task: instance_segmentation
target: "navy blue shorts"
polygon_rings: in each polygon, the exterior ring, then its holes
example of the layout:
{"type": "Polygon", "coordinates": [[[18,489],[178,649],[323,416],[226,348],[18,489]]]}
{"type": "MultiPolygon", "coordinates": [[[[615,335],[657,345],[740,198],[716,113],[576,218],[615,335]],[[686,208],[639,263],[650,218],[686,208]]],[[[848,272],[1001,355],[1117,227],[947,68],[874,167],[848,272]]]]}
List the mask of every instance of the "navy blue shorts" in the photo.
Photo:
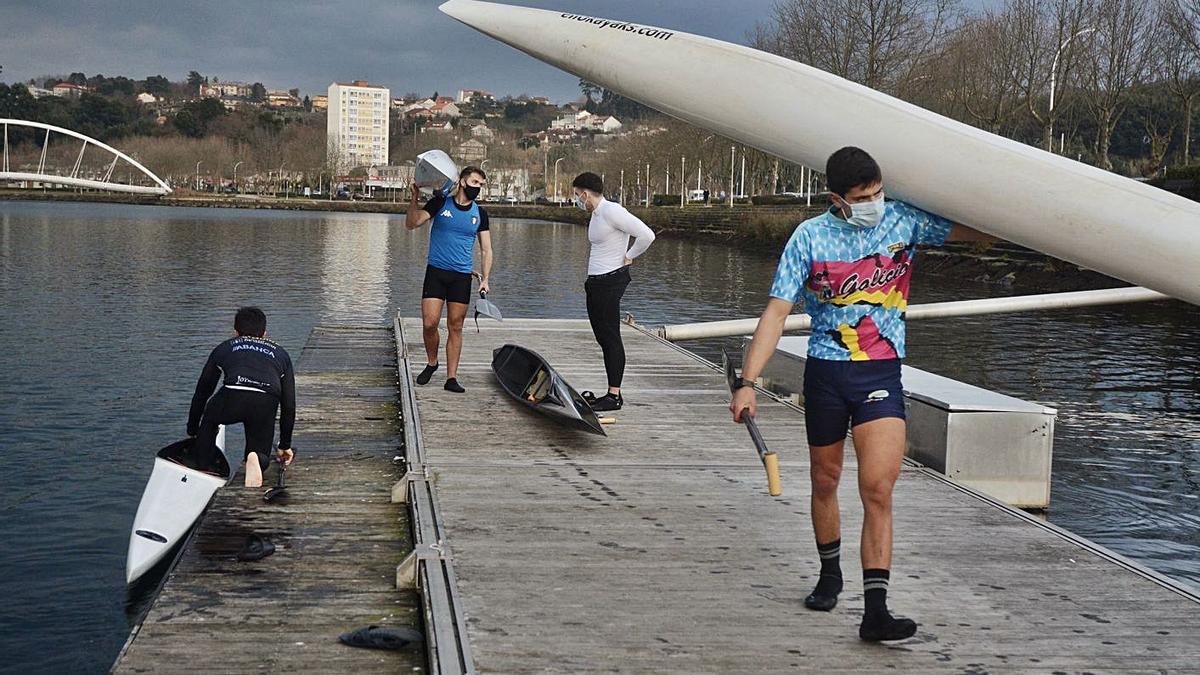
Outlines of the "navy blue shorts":
{"type": "Polygon", "coordinates": [[[848,428],[878,419],[891,417],[905,419],[904,397],[901,381],[901,364],[899,359],[859,361],[839,361],[810,358],[806,358],[803,390],[807,437],[810,446],[824,446],[833,444],[844,439],[848,428]]]}

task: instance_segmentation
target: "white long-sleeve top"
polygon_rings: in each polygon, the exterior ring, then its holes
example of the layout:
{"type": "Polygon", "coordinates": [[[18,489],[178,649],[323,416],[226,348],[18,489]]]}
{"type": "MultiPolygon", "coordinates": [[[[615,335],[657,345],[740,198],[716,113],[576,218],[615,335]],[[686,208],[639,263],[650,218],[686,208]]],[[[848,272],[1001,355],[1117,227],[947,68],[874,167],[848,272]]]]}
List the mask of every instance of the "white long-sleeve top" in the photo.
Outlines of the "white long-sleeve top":
{"type": "Polygon", "coordinates": [[[642,221],[620,204],[608,201],[601,197],[599,203],[592,212],[588,230],[588,237],[591,245],[588,267],[588,275],[606,274],[624,266],[625,258],[634,259],[646,251],[655,238],[653,231],[642,221]],[[629,247],[629,240],[631,236],[636,238],[633,247],[629,247]]]}

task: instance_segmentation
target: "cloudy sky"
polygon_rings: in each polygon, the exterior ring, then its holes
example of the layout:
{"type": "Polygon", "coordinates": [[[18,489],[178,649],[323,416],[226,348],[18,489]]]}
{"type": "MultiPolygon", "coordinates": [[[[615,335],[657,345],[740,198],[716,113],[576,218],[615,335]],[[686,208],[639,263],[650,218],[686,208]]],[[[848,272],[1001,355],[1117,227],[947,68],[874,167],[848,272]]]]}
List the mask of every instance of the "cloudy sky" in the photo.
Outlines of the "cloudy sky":
{"type": "MultiPolygon", "coordinates": [[[[174,81],[183,80],[190,69],[225,80],[260,81],[272,89],[300,88],[304,94],[323,93],[332,80],[366,79],[389,87],[397,95],[412,91],[450,93],[460,88],[483,88],[498,94],[546,95],[564,101],[579,96],[576,79],[479,34],[436,10],[441,0],[357,0],[337,3],[276,0],[151,0],[96,0],[71,2],[64,0],[4,0],[0,33],[0,81],[14,82],[47,75],[64,75],[75,71],[142,78],[159,73],[174,81]]],[[[770,10],[776,0],[512,0],[514,4],[573,12],[666,27],[737,42],[770,10]]]]}
{"type": "MultiPolygon", "coordinates": [[[[330,82],[363,79],[390,87],[397,95],[410,91],[451,93],[460,88],[484,88],[499,94],[539,94],[566,101],[579,95],[577,80],[481,35],[436,10],[441,0],[358,0],[338,3],[292,2],[282,0],[216,1],[142,0],[75,2],[60,0],[5,0],[0,50],[1,80],[10,82],[76,71],[141,78],[160,73],[172,80],[182,80],[190,69],[226,80],[262,81],[268,88],[299,88],[305,93],[323,93],[330,82]]],[[[698,2],[691,0],[519,0],[516,4],[604,16],[675,28],[740,42],[758,17],[765,15],[775,0],[754,0],[698,2]]]]}

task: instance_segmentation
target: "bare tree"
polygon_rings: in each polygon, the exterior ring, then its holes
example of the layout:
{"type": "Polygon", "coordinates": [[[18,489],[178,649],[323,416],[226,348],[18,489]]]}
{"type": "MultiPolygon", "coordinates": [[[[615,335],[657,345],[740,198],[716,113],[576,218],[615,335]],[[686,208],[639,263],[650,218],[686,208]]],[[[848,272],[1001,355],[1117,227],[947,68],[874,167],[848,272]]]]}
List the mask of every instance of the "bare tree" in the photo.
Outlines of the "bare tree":
{"type": "Polygon", "coordinates": [[[1084,50],[1077,40],[1091,31],[1084,24],[1088,9],[1087,0],[1009,0],[1002,14],[1005,30],[1005,39],[1017,53],[1011,75],[1029,114],[1042,129],[1043,145],[1047,150],[1052,149],[1054,125],[1069,108],[1070,99],[1067,95],[1075,81],[1084,50]]]}
{"type": "Polygon", "coordinates": [[[779,0],[768,23],[759,25],[749,36],[753,46],[804,63],[882,91],[893,92],[913,77],[920,64],[934,54],[957,4],[957,0],[779,0]]]}
{"type": "Polygon", "coordinates": [[[1089,47],[1084,68],[1084,73],[1089,90],[1086,101],[1095,118],[1097,129],[1095,144],[1096,164],[1103,169],[1112,170],[1113,166],[1109,154],[1113,130],[1121,118],[1127,105],[1131,88],[1137,84],[1155,56],[1151,41],[1156,23],[1154,6],[1142,0],[1095,0],[1092,20],[1097,30],[1088,36],[1089,47]]]}
{"type": "Polygon", "coordinates": [[[1010,121],[1022,103],[1013,73],[1019,67],[1020,52],[1011,36],[1009,17],[1005,12],[998,13],[988,12],[981,16],[968,19],[954,33],[945,50],[930,69],[927,77],[941,76],[946,97],[974,123],[994,133],[1001,133],[1002,127],[1010,121]]]}
{"type": "Polygon", "coordinates": [[[1181,108],[1183,135],[1179,164],[1190,163],[1191,153],[1190,147],[1194,104],[1200,89],[1200,0],[1159,0],[1159,9],[1163,28],[1158,31],[1160,37],[1159,46],[1164,52],[1163,61],[1168,89],[1177,99],[1181,108]]]}

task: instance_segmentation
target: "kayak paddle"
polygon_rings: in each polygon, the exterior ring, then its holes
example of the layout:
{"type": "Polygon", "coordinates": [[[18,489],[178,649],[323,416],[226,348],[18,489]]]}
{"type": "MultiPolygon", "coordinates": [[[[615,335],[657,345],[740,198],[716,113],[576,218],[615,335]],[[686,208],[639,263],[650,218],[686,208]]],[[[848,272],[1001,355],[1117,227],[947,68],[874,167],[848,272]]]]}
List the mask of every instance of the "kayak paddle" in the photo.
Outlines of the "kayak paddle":
{"type": "Polygon", "coordinates": [[[499,308],[492,302],[486,299],[487,291],[479,290],[479,298],[475,304],[475,311],[474,318],[478,333],[479,329],[478,319],[481,314],[487,318],[491,318],[502,322],[503,318],[499,308]]]}
{"type": "Polygon", "coordinates": [[[270,502],[278,498],[286,495],[287,491],[285,483],[285,472],[286,468],[284,462],[280,457],[276,456],[275,460],[278,465],[278,475],[276,485],[265,492],[263,498],[265,502],[270,502]]]}
{"type": "MultiPolygon", "coordinates": [[[[768,491],[771,496],[779,496],[782,492],[782,487],[777,454],[768,448],[753,417],[743,411],[741,418],[746,427],[766,471],[768,486],[768,491]]],[[[726,378],[731,394],[736,391],[735,383],[736,377],[732,363],[727,352],[723,349],[723,363],[726,378]]]]}

